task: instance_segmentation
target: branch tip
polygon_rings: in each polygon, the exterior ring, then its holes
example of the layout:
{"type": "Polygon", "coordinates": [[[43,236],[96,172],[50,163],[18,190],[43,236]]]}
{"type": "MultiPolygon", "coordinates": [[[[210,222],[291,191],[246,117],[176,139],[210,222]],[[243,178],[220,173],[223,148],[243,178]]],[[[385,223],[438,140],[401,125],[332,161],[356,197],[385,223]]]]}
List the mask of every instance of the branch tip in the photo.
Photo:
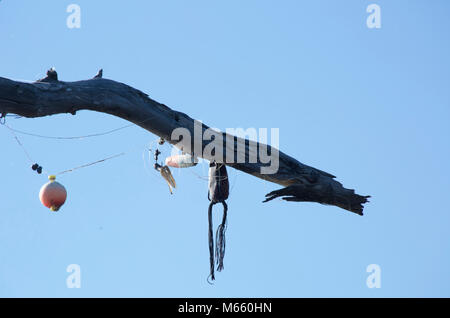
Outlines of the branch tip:
{"type": "Polygon", "coordinates": [[[96,75],[95,74],[94,79],[97,78],[102,78],[103,74],[103,69],[100,69],[96,75]]]}
{"type": "Polygon", "coordinates": [[[47,82],[58,81],[58,76],[56,71],[54,67],[51,67],[46,73],[46,77],[41,79],[37,80],[37,82],[47,82]]]}
{"type": "Polygon", "coordinates": [[[58,81],[58,76],[55,68],[53,67],[49,69],[46,74],[48,79],[58,81]]]}

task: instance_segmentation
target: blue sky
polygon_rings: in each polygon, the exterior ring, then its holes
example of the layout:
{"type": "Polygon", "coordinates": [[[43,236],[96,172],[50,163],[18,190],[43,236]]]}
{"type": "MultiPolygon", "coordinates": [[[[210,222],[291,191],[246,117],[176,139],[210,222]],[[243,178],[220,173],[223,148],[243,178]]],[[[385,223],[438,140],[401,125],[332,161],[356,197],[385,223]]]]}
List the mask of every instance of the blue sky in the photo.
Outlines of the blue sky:
{"type": "MultiPolygon", "coordinates": [[[[14,79],[35,80],[44,76],[46,70],[54,65],[61,80],[72,81],[90,78],[102,67],[105,77],[136,87],[160,102],[217,128],[280,128],[280,149],[307,164],[331,173],[347,187],[373,196],[362,217],[337,208],[310,203],[290,203],[278,200],[263,204],[264,194],[280,187],[234,170],[229,170],[231,186],[225,270],[217,275],[215,286],[208,285],[207,202],[207,165],[173,171],[178,187],[171,197],[166,185],[143,156],[158,137],[136,126],[105,136],[72,141],[50,140],[19,136],[30,155],[48,171],[60,171],[125,151],[125,156],[57,178],[68,190],[68,202],[57,214],[42,207],[37,196],[47,177],[34,174],[25,156],[7,129],[0,126],[1,157],[0,260],[0,297],[96,297],[303,297],[318,296],[337,297],[450,296],[449,182],[450,90],[450,7],[448,1],[215,1],[36,1],[4,0],[0,2],[0,76],[14,79]],[[66,7],[73,2],[81,6],[81,29],[68,29],[66,7]],[[381,6],[381,29],[368,29],[366,7],[373,2],[381,6]],[[81,265],[81,289],[66,288],[67,265],[81,265]],[[381,288],[368,289],[366,282],[368,264],[378,264],[381,269],[381,288]]],[[[61,115],[38,119],[7,119],[11,127],[45,135],[76,136],[105,131],[126,125],[125,121],[105,114],[82,111],[75,116],[61,115]]],[[[164,146],[164,157],[171,150],[164,146]]]]}

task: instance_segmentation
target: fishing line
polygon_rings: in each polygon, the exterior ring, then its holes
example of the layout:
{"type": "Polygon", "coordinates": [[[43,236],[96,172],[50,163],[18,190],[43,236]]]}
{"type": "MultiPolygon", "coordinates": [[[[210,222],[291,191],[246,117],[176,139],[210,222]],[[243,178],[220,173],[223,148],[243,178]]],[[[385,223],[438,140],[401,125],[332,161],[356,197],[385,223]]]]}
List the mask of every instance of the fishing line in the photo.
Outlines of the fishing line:
{"type": "Polygon", "coordinates": [[[135,124],[131,124],[123,126],[118,128],[103,132],[79,136],[50,136],[37,134],[23,131],[22,130],[14,129],[5,124],[8,128],[17,133],[24,135],[47,139],[68,140],[81,139],[106,135],[132,126],[135,124]]]}
{"type": "MultiPolygon", "coordinates": [[[[43,170],[41,166],[34,162],[31,156],[25,147],[16,134],[16,130],[11,127],[3,121],[0,123],[7,128],[20,147],[23,151],[30,163],[34,163],[32,169],[38,172],[38,174],[45,173],[43,174],[48,174],[47,170],[43,170]]],[[[102,159],[69,169],[61,171],[52,175],[60,175],[80,169],[87,167],[109,160],[125,155],[125,154],[131,150],[127,150],[127,151],[116,154],[112,156],[108,157],[102,159]]],[[[114,130],[108,132],[110,132],[119,130],[118,128],[114,130]]],[[[121,129],[126,128],[125,126],[120,128],[121,129]]],[[[4,119],[4,117],[1,118],[4,119]]],[[[131,125],[126,125],[129,126],[131,125]]],[[[102,133],[105,134],[107,133],[102,133]]]]}
{"type": "Polygon", "coordinates": [[[151,154],[153,151],[152,147],[152,143],[157,142],[156,140],[152,142],[147,146],[145,147],[142,153],[142,159],[143,161],[144,169],[148,175],[153,176],[151,177],[160,180],[160,178],[159,177],[155,175],[154,170],[150,163],[152,160],[151,154]],[[145,157],[148,156],[147,158],[145,157]]]}
{"type": "MultiPolygon", "coordinates": [[[[17,143],[22,149],[28,159],[32,164],[33,162],[33,161],[31,157],[19,139],[12,128],[8,126],[5,122],[2,122],[1,124],[9,129],[9,130],[13,137],[16,141],[17,143]]],[[[5,117],[2,118],[5,119],[5,117]]]]}
{"type": "Polygon", "coordinates": [[[24,117],[19,115],[13,114],[7,114],[3,116],[6,117],[13,117],[15,119],[19,119],[24,117]]]}
{"type": "MultiPolygon", "coordinates": [[[[194,175],[194,176],[203,181],[209,182],[209,176],[203,176],[197,173],[192,170],[189,171],[194,175]]],[[[236,183],[237,175],[237,173],[234,173],[233,183],[230,189],[230,194],[231,194],[234,187],[236,183]]],[[[216,177],[215,176],[216,180],[221,181],[227,178],[229,179],[229,177],[216,177]]],[[[230,201],[231,201],[231,199],[227,200],[230,201]]]]}
{"type": "Polygon", "coordinates": [[[203,176],[191,170],[190,172],[196,177],[201,180],[204,181],[206,181],[206,183],[209,179],[209,177],[205,176],[203,176]]]}
{"type": "MultiPolygon", "coordinates": [[[[8,126],[5,122],[5,117],[0,118],[3,120],[2,124],[8,127],[8,128],[16,133],[29,136],[45,139],[64,140],[71,140],[82,139],[101,136],[107,135],[124,129],[128,128],[137,124],[131,123],[117,128],[102,132],[92,134],[77,136],[52,136],[39,134],[25,131],[12,128],[8,126]]],[[[138,122],[138,124],[143,124],[156,116],[152,115],[142,121],[138,122]]],[[[18,118],[23,118],[19,116],[18,118]]],[[[5,115],[8,116],[10,115],[5,115]]]]}
{"type": "Polygon", "coordinates": [[[79,169],[94,165],[102,162],[122,156],[126,154],[127,153],[123,152],[109,157],[86,164],[76,167],[66,170],[57,173],[54,175],[61,175],[65,173],[72,172],[79,169]]]}
{"type": "MultiPolygon", "coordinates": [[[[44,139],[63,140],[72,140],[103,136],[128,128],[136,124],[132,123],[113,129],[102,132],[92,134],[77,136],[52,136],[39,134],[25,131],[13,128],[6,123],[6,116],[13,116],[16,118],[22,118],[21,116],[9,114],[0,117],[0,123],[8,129],[25,154],[30,163],[34,163],[33,159],[16,134],[20,134],[44,139]]],[[[55,175],[59,175],[63,174],[87,167],[112,159],[125,155],[128,151],[127,151],[102,159],[79,166],[56,173],[55,175]]],[[[148,153],[148,162],[143,153],[144,168],[146,172],[154,177],[157,177],[148,171],[149,167],[145,164],[151,161],[150,155],[151,147],[148,153]]],[[[42,167],[35,163],[32,168],[40,174],[43,172],[48,173],[42,167]]],[[[191,170],[191,173],[195,175],[198,178],[204,181],[208,181],[208,176],[202,176],[191,170]]],[[[153,115],[140,122],[143,123],[154,117],[153,115]]],[[[168,153],[173,149],[174,145],[169,145],[168,153]]],[[[236,182],[236,177],[231,188],[232,190],[236,182]]],[[[160,145],[163,148],[168,146],[160,145]]]]}
{"type": "Polygon", "coordinates": [[[120,153],[118,153],[109,157],[105,158],[92,162],[79,166],[69,169],[59,172],[53,175],[59,175],[74,171],[79,169],[91,166],[99,163],[125,155],[132,151],[134,149],[138,147],[140,148],[143,146],[133,146],[124,151],[120,153]]]}

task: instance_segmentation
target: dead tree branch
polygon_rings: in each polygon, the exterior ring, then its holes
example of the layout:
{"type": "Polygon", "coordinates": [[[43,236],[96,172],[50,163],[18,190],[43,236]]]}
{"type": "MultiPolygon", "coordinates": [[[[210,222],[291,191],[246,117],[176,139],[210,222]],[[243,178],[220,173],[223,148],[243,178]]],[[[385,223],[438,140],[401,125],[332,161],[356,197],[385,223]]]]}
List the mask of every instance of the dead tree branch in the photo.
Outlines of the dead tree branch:
{"type": "MultiPolygon", "coordinates": [[[[172,133],[174,129],[182,127],[187,129],[194,135],[194,119],[183,113],[171,109],[165,105],[149,98],[147,94],[122,83],[102,78],[102,70],[92,79],[73,82],[66,82],[58,80],[58,76],[54,70],[48,70],[46,78],[32,83],[21,82],[0,77],[0,114],[4,116],[8,114],[14,114],[30,118],[40,117],[63,113],[69,113],[75,115],[78,110],[88,110],[106,113],[125,119],[163,138],[170,143],[179,147],[180,140],[172,140],[172,133]]],[[[279,184],[286,187],[266,195],[266,202],[279,196],[288,201],[307,201],[336,206],[361,215],[363,214],[363,206],[369,196],[363,196],[355,194],[354,190],[344,188],[341,183],[337,182],[333,175],[303,164],[279,150],[279,168],[275,174],[261,174],[261,167],[266,166],[258,160],[255,164],[246,160],[244,163],[232,163],[224,162],[229,166],[262,179],[279,184]]],[[[246,151],[245,158],[249,157],[249,141],[223,133],[223,141],[228,137],[235,139],[235,147],[224,147],[223,156],[227,158],[227,152],[237,159],[238,143],[244,143],[246,151]]],[[[208,145],[209,141],[202,141],[200,154],[195,152],[195,156],[212,159],[203,154],[203,149],[208,145]]],[[[209,129],[206,125],[202,124],[202,131],[209,129]]],[[[257,142],[257,148],[265,145],[257,142]]],[[[269,151],[277,150],[268,146],[269,151]]]]}

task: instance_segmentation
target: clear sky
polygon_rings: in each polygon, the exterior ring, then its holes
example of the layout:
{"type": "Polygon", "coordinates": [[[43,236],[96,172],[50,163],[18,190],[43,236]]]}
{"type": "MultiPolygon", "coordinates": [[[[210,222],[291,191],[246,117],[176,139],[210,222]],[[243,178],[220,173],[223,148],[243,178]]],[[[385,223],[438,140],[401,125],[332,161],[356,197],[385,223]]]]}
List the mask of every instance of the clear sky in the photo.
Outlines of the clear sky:
{"type": "MultiPolygon", "coordinates": [[[[136,87],[158,101],[217,128],[280,128],[280,149],[304,163],[336,175],[345,186],[372,197],[362,217],[335,207],[309,203],[291,203],[278,200],[262,204],[265,194],[280,187],[229,168],[231,186],[225,267],[212,287],[206,281],[209,270],[207,235],[207,165],[173,171],[178,187],[171,196],[165,183],[151,167],[145,151],[158,137],[136,126],[102,137],[73,140],[50,140],[18,135],[31,157],[49,172],[57,172],[125,151],[127,155],[57,178],[68,190],[67,204],[56,214],[41,206],[37,193],[47,176],[34,174],[24,153],[5,127],[0,126],[0,296],[84,297],[101,296],[170,297],[265,297],[346,296],[375,297],[410,296],[450,296],[450,209],[448,203],[450,184],[450,35],[450,2],[417,0],[377,1],[196,1],[43,1],[1,0],[0,5],[0,77],[32,81],[45,76],[45,71],[54,65],[62,81],[73,81],[90,78],[102,67],[105,77],[136,87]],[[381,7],[381,29],[368,29],[366,7],[374,2],[381,7]],[[81,7],[81,28],[68,29],[66,7],[73,2],[81,7]],[[81,288],[66,288],[67,268],[72,263],[81,267],[81,288]],[[375,263],[381,268],[381,288],[368,288],[366,267],[375,263]]],[[[44,135],[75,136],[105,131],[126,125],[126,121],[105,114],[83,111],[75,115],[61,115],[38,119],[6,119],[10,127],[44,135]]],[[[164,146],[163,158],[171,150],[164,146]]]]}

